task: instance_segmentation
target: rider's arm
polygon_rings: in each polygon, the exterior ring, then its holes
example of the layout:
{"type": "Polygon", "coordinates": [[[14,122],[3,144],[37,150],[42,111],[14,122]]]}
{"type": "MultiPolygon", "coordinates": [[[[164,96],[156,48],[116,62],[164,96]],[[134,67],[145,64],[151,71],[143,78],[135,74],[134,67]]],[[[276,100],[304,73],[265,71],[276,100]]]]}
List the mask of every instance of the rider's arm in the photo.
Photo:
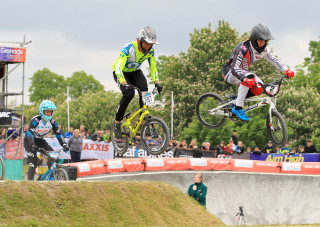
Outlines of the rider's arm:
{"type": "Polygon", "coordinates": [[[156,62],[154,54],[154,50],[152,48],[152,56],[149,58],[148,59],[149,64],[150,68],[150,72],[152,77],[153,82],[155,83],[159,82],[159,78],[157,70],[156,62]]]}
{"type": "Polygon", "coordinates": [[[270,50],[271,49],[267,48],[266,49],[265,53],[264,58],[274,66],[280,71],[284,73],[285,73],[288,68],[287,65],[278,60],[273,54],[270,50]]]}
{"type": "Polygon", "coordinates": [[[29,128],[26,134],[26,137],[28,141],[29,145],[35,144],[34,143],[34,138],[35,134],[34,132],[39,123],[39,120],[37,118],[33,118],[30,122],[29,128]]]}
{"type": "Polygon", "coordinates": [[[125,78],[123,74],[123,70],[126,64],[127,60],[129,56],[129,51],[125,48],[124,47],[120,54],[116,62],[115,73],[119,82],[122,84],[126,84],[126,82],[125,78]]]}
{"type": "Polygon", "coordinates": [[[53,132],[56,134],[56,138],[58,139],[60,145],[61,145],[62,147],[65,142],[63,139],[63,137],[61,133],[61,132],[58,127],[58,123],[54,120],[53,119],[51,120],[52,128],[53,132]]]}
{"type": "Polygon", "coordinates": [[[246,77],[244,73],[246,72],[248,72],[242,69],[242,65],[244,57],[249,52],[249,48],[247,48],[243,46],[245,44],[241,43],[237,45],[233,53],[233,57],[231,65],[231,73],[237,78],[241,81],[243,81],[246,77]]]}

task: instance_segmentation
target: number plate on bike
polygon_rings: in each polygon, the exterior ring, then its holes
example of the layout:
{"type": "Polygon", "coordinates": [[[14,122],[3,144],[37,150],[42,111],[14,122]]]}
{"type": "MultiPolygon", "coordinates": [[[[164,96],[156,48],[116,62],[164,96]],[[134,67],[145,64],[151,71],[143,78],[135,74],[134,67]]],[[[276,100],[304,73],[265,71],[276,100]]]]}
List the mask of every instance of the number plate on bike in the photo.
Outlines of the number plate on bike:
{"type": "Polygon", "coordinates": [[[151,92],[143,92],[143,100],[146,105],[152,105],[154,101],[154,98],[151,92]]]}
{"type": "Polygon", "coordinates": [[[279,85],[269,85],[271,86],[267,86],[265,89],[265,91],[268,95],[273,96],[277,94],[279,90],[279,85]]]}

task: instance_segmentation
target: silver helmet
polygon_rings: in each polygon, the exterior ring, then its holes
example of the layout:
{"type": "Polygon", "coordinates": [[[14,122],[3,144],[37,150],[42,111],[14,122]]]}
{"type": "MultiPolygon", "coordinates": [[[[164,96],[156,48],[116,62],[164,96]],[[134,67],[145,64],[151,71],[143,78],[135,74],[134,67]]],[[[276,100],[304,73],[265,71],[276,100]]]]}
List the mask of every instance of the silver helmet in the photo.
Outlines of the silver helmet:
{"type": "Polygon", "coordinates": [[[250,40],[253,46],[257,52],[261,53],[264,51],[267,44],[267,43],[261,48],[260,49],[257,43],[258,38],[259,39],[267,41],[269,40],[274,40],[273,36],[271,34],[270,30],[265,26],[259,23],[259,24],[253,27],[251,31],[250,38],[250,40]]]}
{"type": "Polygon", "coordinates": [[[148,26],[140,30],[139,35],[138,33],[137,39],[139,47],[144,54],[148,53],[149,52],[151,48],[148,50],[146,50],[142,47],[141,42],[145,42],[151,44],[159,44],[157,40],[157,36],[155,30],[148,26]]]}

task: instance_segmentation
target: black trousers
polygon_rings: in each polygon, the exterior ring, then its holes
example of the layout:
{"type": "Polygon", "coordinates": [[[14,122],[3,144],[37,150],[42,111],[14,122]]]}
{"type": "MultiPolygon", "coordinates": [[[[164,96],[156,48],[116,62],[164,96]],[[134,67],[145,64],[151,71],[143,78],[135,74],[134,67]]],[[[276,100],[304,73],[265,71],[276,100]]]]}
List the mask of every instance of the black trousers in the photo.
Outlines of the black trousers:
{"type": "Polygon", "coordinates": [[[78,152],[70,150],[71,159],[71,163],[78,162],[80,162],[81,158],[81,152],[78,152]]]}
{"type": "MultiPolygon", "coordinates": [[[[125,89],[125,87],[121,84],[119,82],[115,73],[114,71],[113,73],[114,79],[119,85],[121,91],[123,95],[118,108],[116,115],[116,119],[117,121],[121,121],[130,102],[134,97],[135,93],[135,91],[125,89]]],[[[138,71],[130,72],[123,72],[125,78],[128,84],[134,85],[134,86],[139,88],[142,91],[148,91],[148,86],[146,78],[141,70],[136,70],[138,71]]],[[[141,96],[139,100],[140,108],[143,107],[143,102],[141,98],[141,96]]]]}
{"type": "MultiPolygon", "coordinates": [[[[40,162],[39,158],[37,156],[37,152],[34,152],[32,149],[31,144],[29,144],[29,142],[27,138],[24,138],[24,147],[27,153],[27,162],[29,165],[28,176],[28,180],[34,180],[34,178],[35,170],[40,162]]],[[[35,145],[46,150],[47,151],[53,151],[53,148],[43,139],[34,139],[34,141],[35,145]]],[[[47,161],[49,167],[51,167],[52,163],[49,161],[47,161]]]]}

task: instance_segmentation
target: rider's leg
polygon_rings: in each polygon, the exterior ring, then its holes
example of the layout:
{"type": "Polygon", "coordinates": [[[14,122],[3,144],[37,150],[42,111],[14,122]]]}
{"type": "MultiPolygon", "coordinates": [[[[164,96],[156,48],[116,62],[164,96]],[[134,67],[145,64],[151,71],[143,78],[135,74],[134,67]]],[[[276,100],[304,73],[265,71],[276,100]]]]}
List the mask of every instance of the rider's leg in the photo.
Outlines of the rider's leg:
{"type": "MultiPolygon", "coordinates": [[[[52,147],[48,144],[46,140],[43,139],[39,141],[38,144],[39,148],[42,148],[48,152],[54,151],[52,147]]],[[[51,161],[47,159],[47,164],[49,169],[52,165],[52,162],[51,161]]]]}
{"type": "MultiPolygon", "coordinates": [[[[131,79],[132,84],[137,87],[142,91],[148,91],[148,87],[147,80],[142,71],[140,70],[138,70],[134,72],[134,76],[131,79]]],[[[143,102],[141,96],[139,100],[140,108],[144,107],[143,106],[143,102]]]]}
{"type": "Polygon", "coordinates": [[[28,175],[28,180],[34,180],[35,169],[36,169],[38,161],[37,154],[37,152],[34,152],[29,144],[27,139],[25,137],[24,142],[24,147],[27,153],[27,163],[29,164],[28,175]]]}
{"type": "MultiPolygon", "coordinates": [[[[121,121],[129,104],[133,98],[135,93],[135,91],[133,90],[127,90],[122,84],[118,83],[117,77],[114,72],[113,75],[114,75],[114,79],[118,84],[121,91],[123,95],[120,101],[120,103],[116,114],[115,123],[115,128],[114,133],[115,131],[115,136],[118,138],[122,137],[121,128],[121,121]]],[[[132,73],[124,73],[125,78],[128,84],[132,84],[130,78],[132,73]]]]}

